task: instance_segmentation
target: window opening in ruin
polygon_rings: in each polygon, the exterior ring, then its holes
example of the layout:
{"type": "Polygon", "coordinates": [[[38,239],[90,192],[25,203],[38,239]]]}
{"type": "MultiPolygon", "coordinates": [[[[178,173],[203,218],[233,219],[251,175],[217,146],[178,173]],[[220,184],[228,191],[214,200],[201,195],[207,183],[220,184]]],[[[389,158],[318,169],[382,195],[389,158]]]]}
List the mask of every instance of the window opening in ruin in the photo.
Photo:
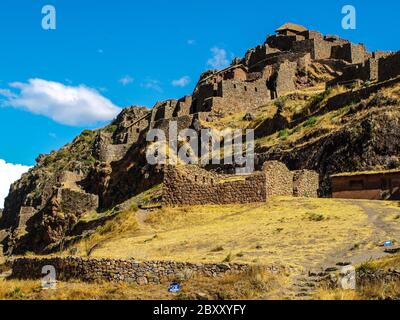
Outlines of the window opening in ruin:
{"type": "Polygon", "coordinates": [[[267,81],[267,88],[270,90],[271,100],[275,100],[278,97],[277,92],[277,73],[274,73],[267,81]]]}

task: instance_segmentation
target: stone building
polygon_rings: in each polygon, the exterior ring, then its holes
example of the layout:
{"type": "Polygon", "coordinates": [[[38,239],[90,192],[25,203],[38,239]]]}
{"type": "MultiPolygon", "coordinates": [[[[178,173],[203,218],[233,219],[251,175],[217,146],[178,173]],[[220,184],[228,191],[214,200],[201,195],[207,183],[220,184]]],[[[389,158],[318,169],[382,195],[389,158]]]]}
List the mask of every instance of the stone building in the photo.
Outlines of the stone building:
{"type": "Polygon", "coordinates": [[[332,198],[357,199],[384,200],[400,200],[400,170],[385,170],[387,171],[366,172],[344,173],[331,176],[332,192],[332,198]]]}
{"type": "MultiPolygon", "coordinates": [[[[293,23],[286,23],[277,29],[275,35],[269,35],[264,43],[248,50],[244,58],[235,58],[230,66],[221,70],[208,70],[202,74],[192,94],[177,100],[173,99],[157,103],[153,108],[150,116],[146,116],[143,122],[143,126],[135,126],[138,135],[144,126],[157,127],[166,120],[174,120],[187,122],[187,116],[198,114],[198,118],[206,119],[207,115],[216,116],[240,112],[250,112],[274,99],[293,91],[302,86],[302,81],[298,81],[299,75],[306,74],[309,66],[316,60],[330,65],[340,66],[339,76],[329,84],[334,85],[359,79],[363,81],[387,79],[399,73],[397,69],[391,70],[385,66],[397,61],[398,56],[389,58],[387,52],[381,52],[369,53],[363,44],[354,44],[335,35],[325,35],[293,23]]],[[[137,138],[133,132],[129,134],[133,139],[137,138]]]]}
{"type": "Polygon", "coordinates": [[[361,54],[358,59],[359,63],[351,64],[344,69],[343,74],[327,83],[328,86],[341,85],[351,85],[356,82],[360,83],[369,82],[382,82],[400,76],[400,52],[384,52],[379,51],[369,54],[363,61],[361,54]]]}
{"type": "Polygon", "coordinates": [[[166,205],[172,206],[185,205],[222,204],[265,202],[272,197],[281,196],[318,197],[319,177],[316,172],[305,170],[293,172],[289,171],[285,165],[277,161],[269,161],[264,164],[262,171],[256,172],[250,175],[241,176],[235,175],[222,175],[207,171],[196,166],[167,166],[165,170],[162,201],[166,205]]]}
{"type": "Polygon", "coordinates": [[[144,131],[149,128],[151,120],[152,112],[143,107],[134,106],[132,107],[126,108],[121,112],[116,120],[109,126],[109,130],[98,131],[95,142],[94,152],[100,161],[105,162],[112,162],[121,160],[132,145],[137,142],[144,131]],[[119,125],[114,125],[115,122],[119,125]]]}

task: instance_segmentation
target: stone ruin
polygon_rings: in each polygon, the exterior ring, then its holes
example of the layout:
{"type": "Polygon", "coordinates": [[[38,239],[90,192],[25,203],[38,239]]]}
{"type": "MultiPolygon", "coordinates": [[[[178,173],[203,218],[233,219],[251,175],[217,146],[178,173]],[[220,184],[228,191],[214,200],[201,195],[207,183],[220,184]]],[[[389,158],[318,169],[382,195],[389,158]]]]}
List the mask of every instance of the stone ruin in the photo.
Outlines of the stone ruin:
{"type": "Polygon", "coordinates": [[[276,35],[268,35],[264,44],[248,50],[244,58],[235,58],[230,66],[222,70],[210,70],[203,73],[195,87],[193,93],[178,100],[174,99],[158,102],[151,110],[141,107],[131,107],[124,110],[115,122],[119,124],[115,132],[111,133],[100,132],[97,137],[98,155],[101,161],[110,162],[121,160],[131,145],[137,142],[143,133],[152,128],[158,128],[168,132],[169,123],[172,119],[178,123],[178,129],[195,128],[199,121],[207,121],[216,117],[239,112],[250,112],[267,103],[288,93],[307,86],[308,69],[313,62],[320,62],[327,66],[336,77],[327,86],[353,83],[355,81],[383,81],[400,75],[400,52],[395,53],[378,51],[372,53],[368,52],[363,44],[355,44],[334,35],[325,35],[293,23],[287,23],[276,30],[276,35]]]}
{"type": "MultiPolygon", "coordinates": [[[[234,113],[250,113],[262,106],[290,92],[313,85],[310,69],[314,63],[321,63],[334,79],[326,85],[347,85],[356,82],[378,82],[376,86],[385,84],[400,75],[400,52],[368,52],[363,44],[354,44],[335,35],[325,35],[298,25],[287,23],[276,30],[276,34],[267,36],[264,43],[249,50],[243,58],[235,58],[230,66],[222,70],[210,70],[203,73],[191,94],[179,99],[173,99],[159,102],[151,109],[136,106],[125,108],[114,122],[106,128],[97,131],[92,154],[96,162],[94,180],[89,181],[93,187],[86,190],[82,185],[88,174],[64,168],[64,177],[42,172],[29,180],[30,186],[16,184],[1,220],[0,242],[13,233],[12,240],[25,236],[36,216],[40,224],[50,228],[45,232],[48,243],[58,241],[84,212],[99,209],[99,194],[103,202],[106,197],[115,201],[107,202],[106,207],[144,190],[154,182],[162,182],[162,174],[148,183],[150,175],[154,176],[140,151],[146,147],[145,136],[150,128],[162,129],[166,134],[172,120],[177,122],[178,131],[188,128],[201,129],[203,121],[211,121],[216,118],[234,113]],[[118,172],[120,168],[130,167],[137,160],[137,168],[128,176],[125,171],[118,172]],[[108,185],[110,173],[114,174],[112,184],[108,185]],[[134,184],[145,186],[135,190],[134,184]],[[40,189],[40,197],[34,194],[40,189]],[[96,189],[98,183],[102,188],[96,189]]],[[[219,175],[194,167],[166,168],[164,182],[164,203],[168,205],[185,204],[263,202],[275,195],[316,197],[318,193],[318,176],[315,172],[307,171],[290,172],[282,164],[268,170],[266,163],[265,170],[243,177],[219,175]]],[[[278,113],[269,123],[268,119],[256,129],[256,137],[269,135],[287,126],[287,120],[278,113]]],[[[350,100],[340,95],[329,99],[334,106],[343,105],[350,100]]],[[[32,235],[36,235],[36,229],[32,229],[32,235]]]]}
{"type": "Polygon", "coordinates": [[[368,82],[370,84],[384,81],[398,77],[400,74],[400,52],[373,52],[375,53],[368,54],[365,59],[360,62],[349,65],[344,69],[343,74],[329,82],[327,85],[331,87],[337,85],[351,86],[358,83],[359,84],[368,82]]]}
{"type": "Polygon", "coordinates": [[[307,170],[293,171],[289,171],[284,164],[277,161],[269,161],[264,164],[262,171],[256,172],[252,174],[243,176],[218,174],[204,170],[196,166],[168,166],[165,170],[162,199],[163,204],[170,206],[189,205],[220,204],[240,204],[258,202],[265,202],[272,197],[279,196],[314,197],[318,197],[319,181],[319,176],[316,172],[307,170]]]}
{"type": "MultiPolygon", "coordinates": [[[[13,242],[23,238],[28,232],[28,228],[36,223],[34,220],[38,213],[46,222],[53,222],[58,219],[65,219],[66,223],[62,229],[47,230],[51,241],[60,241],[69,227],[76,223],[83,214],[92,210],[97,210],[99,205],[98,196],[84,191],[79,184],[83,177],[80,173],[69,171],[65,171],[56,177],[55,186],[52,188],[49,200],[40,211],[32,203],[31,207],[28,202],[27,205],[20,207],[15,227],[12,233],[13,242]]],[[[0,233],[0,241],[3,241],[7,236],[6,232],[0,233]]]]}

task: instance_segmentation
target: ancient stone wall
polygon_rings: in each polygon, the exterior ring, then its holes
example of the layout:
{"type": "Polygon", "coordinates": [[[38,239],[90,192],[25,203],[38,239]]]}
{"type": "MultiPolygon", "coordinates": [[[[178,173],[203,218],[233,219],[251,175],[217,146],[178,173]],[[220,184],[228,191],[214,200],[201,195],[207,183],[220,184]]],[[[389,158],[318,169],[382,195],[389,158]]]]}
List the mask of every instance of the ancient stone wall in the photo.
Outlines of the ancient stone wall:
{"type": "Polygon", "coordinates": [[[396,53],[388,56],[379,60],[379,81],[384,81],[389,79],[394,78],[400,75],[400,51],[396,53]]]}
{"type": "Polygon", "coordinates": [[[331,58],[331,53],[334,43],[327,41],[320,37],[314,37],[316,38],[305,39],[307,40],[300,41],[293,43],[293,51],[296,52],[310,53],[312,59],[316,60],[327,59],[331,58]]]}
{"type": "Polygon", "coordinates": [[[209,98],[217,95],[216,90],[217,92],[217,85],[215,84],[209,84],[205,83],[198,86],[193,94],[193,101],[190,113],[205,112],[211,110],[205,110],[204,106],[205,104],[206,99],[210,99],[209,98]]]}
{"type": "Polygon", "coordinates": [[[279,65],[276,83],[276,90],[278,97],[288,92],[294,91],[296,88],[295,84],[295,80],[297,68],[297,63],[295,62],[285,61],[285,62],[279,65]]]}
{"type": "Polygon", "coordinates": [[[316,198],[318,197],[319,183],[319,175],[315,171],[305,170],[293,171],[293,191],[295,197],[309,197],[316,198]]]}
{"type": "Polygon", "coordinates": [[[276,161],[268,161],[264,163],[262,170],[266,176],[266,184],[267,198],[278,196],[293,196],[293,174],[283,163],[276,161]]]}
{"type": "Polygon", "coordinates": [[[16,236],[23,236],[26,232],[26,227],[28,220],[30,220],[37,212],[38,211],[34,208],[32,207],[21,207],[18,219],[19,219],[17,228],[16,228],[14,232],[18,235],[16,236]]]}
{"type": "Polygon", "coordinates": [[[260,45],[255,48],[248,50],[245,56],[245,62],[247,66],[252,66],[258,62],[263,60],[267,58],[268,52],[269,54],[268,49],[266,45],[260,45]]]}
{"type": "Polygon", "coordinates": [[[266,43],[269,47],[276,48],[282,51],[289,51],[293,48],[293,44],[297,41],[305,40],[303,36],[293,35],[274,35],[269,37],[268,36],[266,43]]]}
{"type": "Polygon", "coordinates": [[[141,107],[131,107],[123,110],[115,122],[118,125],[114,133],[112,133],[112,141],[110,144],[120,145],[118,144],[132,144],[137,142],[140,135],[140,132],[148,128],[149,124],[149,120],[151,113],[147,108],[141,107]]]}
{"type": "Polygon", "coordinates": [[[260,106],[264,105],[270,101],[270,92],[266,85],[266,81],[262,79],[251,82],[246,82],[231,80],[222,81],[218,85],[217,97],[213,97],[205,109],[216,113],[243,112],[248,111],[260,106]]]}
{"type": "Polygon", "coordinates": [[[331,58],[344,60],[350,62],[348,63],[357,64],[362,63],[367,59],[365,46],[360,44],[347,43],[342,45],[332,47],[332,53],[331,58]]]}
{"type": "MultiPolygon", "coordinates": [[[[97,136],[96,136],[94,152],[98,159],[102,162],[106,162],[108,163],[122,159],[128,150],[130,145],[126,143],[122,144],[113,144],[112,138],[110,134],[103,132],[99,132],[97,136]]],[[[136,132],[134,133],[132,132],[130,135],[131,139],[134,139],[134,135],[136,136],[136,132]]],[[[123,139],[127,142],[128,136],[127,131],[123,139]]],[[[137,129],[133,127],[127,130],[136,129],[137,129]]]]}
{"type": "Polygon", "coordinates": [[[345,106],[350,105],[354,103],[358,103],[363,100],[369,98],[371,94],[375,93],[384,88],[390,87],[395,84],[400,82],[400,78],[396,78],[390,80],[372,85],[368,87],[363,88],[359,90],[345,92],[337,95],[329,99],[326,104],[325,109],[319,112],[324,113],[331,111],[337,110],[345,106]]]}
{"type": "Polygon", "coordinates": [[[258,173],[248,176],[242,176],[218,175],[199,168],[195,166],[187,166],[175,167],[169,166],[165,169],[163,191],[163,203],[167,205],[192,205],[215,204],[250,203],[251,202],[266,202],[265,179],[265,175],[258,173]]]}
{"type": "MultiPolygon", "coordinates": [[[[28,280],[43,279],[42,268],[45,266],[53,266],[56,271],[56,281],[64,281],[77,280],[87,282],[102,281],[138,283],[138,285],[153,284],[158,284],[167,281],[178,281],[188,279],[194,276],[201,276],[216,277],[231,273],[240,273],[249,270],[250,265],[232,263],[210,264],[158,261],[140,262],[132,260],[98,259],[85,259],[77,257],[56,257],[47,259],[31,258],[21,258],[9,263],[12,269],[12,273],[11,278],[28,280]]],[[[271,271],[276,268],[269,267],[271,271]]]]}
{"type": "Polygon", "coordinates": [[[91,194],[86,193],[81,190],[79,191],[73,190],[68,188],[64,188],[59,190],[60,196],[59,194],[60,202],[60,208],[63,213],[70,214],[74,214],[79,215],[91,210],[96,210],[99,204],[98,201],[98,196],[91,194]]]}
{"type": "Polygon", "coordinates": [[[152,128],[155,129],[161,129],[164,133],[167,140],[168,142],[169,138],[169,134],[171,123],[172,122],[176,122],[177,131],[176,134],[179,134],[182,130],[186,129],[191,128],[195,120],[198,119],[198,114],[190,114],[192,115],[187,115],[174,118],[166,119],[162,119],[157,121],[152,124],[152,128]]]}
{"type": "Polygon", "coordinates": [[[192,97],[191,95],[183,97],[184,98],[179,99],[177,105],[173,113],[172,117],[179,117],[187,115],[189,116],[192,103],[192,97]]]}
{"type": "Polygon", "coordinates": [[[303,32],[302,31],[302,35],[306,38],[304,39],[323,39],[323,36],[320,32],[316,31],[308,30],[303,32]]]}
{"type": "Polygon", "coordinates": [[[166,205],[173,206],[184,205],[225,204],[246,203],[263,202],[267,201],[269,197],[278,196],[303,196],[307,193],[309,197],[318,197],[319,181],[317,173],[310,171],[297,172],[295,181],[294,174],[288,170],[285,165],[277,161],[269,161],[264,164],[263,171],[244,176],[235,175],[217,174],[202,169],[196,166],[179,166],[177,167],[169,166],[165,168],[162,202],[166,205]]]}
{"type": "Polygon", "coordinates": [[[170,99],[172,100],[161,101],[163,102],[159,102],[152,108],[151,122],[155,122],[164,119],[168,119],[172,118],[175,110],[178,104],[177,100],[170,99]]]}

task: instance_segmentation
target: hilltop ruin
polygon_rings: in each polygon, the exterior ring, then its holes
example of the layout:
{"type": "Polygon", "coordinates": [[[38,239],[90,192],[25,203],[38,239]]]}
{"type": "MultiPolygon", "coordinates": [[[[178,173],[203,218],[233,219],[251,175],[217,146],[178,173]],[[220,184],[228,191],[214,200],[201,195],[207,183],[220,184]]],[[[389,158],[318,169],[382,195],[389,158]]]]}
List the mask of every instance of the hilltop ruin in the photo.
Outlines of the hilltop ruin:
{"type": "MultiPolygon", "coordinates": [[[[345,165],[347,170],[362,169],[374,161],[382,166],[387,157],[394,155],[400,132],[395,131],[397,120],[382,114],[374,115],[350,125],[341,131],[329,135],[326,131],[315,133],[324,137],[312,144],[304,144],[303,138],[298,148],[291,147],[285,152],[279,148],[260,151],[256,158],[258,172],[242,181],[223,181],[228,177],[216,176],[212,184],[215,173],[198,168],[176,181],[172,177],[177,173],[162,166],[151,166],[146,162],[145,151],[147,146],[146,135],[149,129],[158,128],[167,132],[171,120],[177,122],[179,131],[186,128],[192,128],[198,131],[206,124],[235,113],[250,113],[267,104],[291,93],[320,84],[330,87],[341,85],[351,87],[355,84],[364,84],[360,90],[345,92],[329,98],[323,110],[308,110],[289,120],[278,113],[272,118],[266,118],[256,130],[256,138],[274,134],[280,130],[294,127],[312,115],[357,103],[384,88],[397,83],[400,72],[400,52],[369,52],[363,44],[355,44],[334,35],[325,35],[296,24],[288,23],[277,29],[274,35],[268,35],[264,43],[248,50],[243,58],[235,58],[230,66],[222,70],[210,70],[203,73],[191,94],[181,98],[159,102],[151,109],[135,106],[127,108],[107,127],[93,131],[86,130],[70,144],[48,155],[38,156],[37,165],[12,186],[0,222],[0,240],[8,252],[42,251],[48,246],[61,241],[70,234],[73,227],[86,210],[108,210],[138,194],[164,182],[171,188],[165,190],[163,201],[167,204],[194,204],[263,201],[268,197],[268,190],[277,190],[282,183],[279,179],[272,188],[266,188],[265,172],[261,167],[266,161],[278,160],[296,173],[288,172],[288,191],[279,194],[301,196],[315,196],[318,189],[316,174],[300,170],[317,170],[325,193],[327,189],[325,176],[340,171],[345,165]],[[190,198],[190,190],[217,190],[210,195],[190,198]],[[248,186],[259,182],[263,192],[254,195],[248,186]],[[379,147],[375,147],[374,131],[380,136],[381,140],[392,139],[387,143],[379,143],[379,147]],[[199,169],[206,182],[195,181],[196,173],[199,169]],[[317,64],[324,72],[323,78],[313,72],[317,64]],[[236,194],[238,189],[245,199],[239,201],[236,194]],[[388,123],[394,123],[385,130],[379,128],[388,123]],[[365,148],[368,159],[361,157],[365,148]],[[178,193],[188,195],[179,200],[178,193]],[[230,189],[225,194],[221,188],[230,189]],[[333,155],[336,150],[339,155],[333,155]]],[[[367,108],[360,104],[354,112],[367,108]]]]}

